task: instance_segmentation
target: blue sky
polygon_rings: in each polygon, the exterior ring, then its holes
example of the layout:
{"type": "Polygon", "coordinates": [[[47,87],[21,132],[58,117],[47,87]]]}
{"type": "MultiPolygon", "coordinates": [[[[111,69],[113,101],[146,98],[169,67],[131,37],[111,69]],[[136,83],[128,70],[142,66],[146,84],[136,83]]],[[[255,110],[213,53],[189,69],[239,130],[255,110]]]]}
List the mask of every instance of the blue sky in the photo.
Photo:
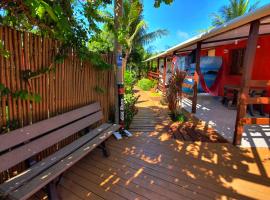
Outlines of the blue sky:
{"type": "MultiPolygon", "coordinates": [[[[153,5],[154,0],[143,0],[144,6],[144,15],[145,19],[148,23],[149,31],[152,31],[158,29],[166,29],[169,31],[169,35],[162,38],[152,43],[151,46],[155,46],[151,51],[157,52],[165,50],[169,47],[173,46],[194,36],[198,34],[199,30],[205,29],[211,25],[211,13],[216,12],[224,5],[226,5],[230,0],[174,0],[174,3],[168,6],[163,4],[160,8],[154,8],[153,5]]],[[[270,3],[270,0],[260,0],[259,8],[264,5],[270,3]]],[[[250,0],[251,4],[257,1],[255,0],[250,0]]]]}

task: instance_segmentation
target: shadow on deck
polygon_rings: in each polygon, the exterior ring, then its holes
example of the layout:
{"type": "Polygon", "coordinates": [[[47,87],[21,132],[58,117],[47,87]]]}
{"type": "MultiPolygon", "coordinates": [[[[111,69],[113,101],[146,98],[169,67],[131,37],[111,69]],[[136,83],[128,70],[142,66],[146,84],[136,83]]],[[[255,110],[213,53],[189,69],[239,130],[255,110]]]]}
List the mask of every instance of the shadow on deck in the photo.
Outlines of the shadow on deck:
{"type": "MultiPolygon", "coordinates": [[[[199,119],[204,121],[214,128],[219,134],[232,143],[233,139],[234,131],[236,116],[236,110],[231,110],[221,104],[220,98],[211,96],[212,95],[199,94],[198,97],[197,114],[196,112],[195,117],[199,119]]],[[[244,147],[266,147],[270,148],[270,125],[245,125],[244,127],[245,131],[243,135],[241,146],[244,147]]],[[[183,101],[183,106],[186,111],[191,112],[192,104],[191,100],[185,98],[183,101]]]]}
{"type": "Polygon", "coordinates": [[[103,199],[112,200],[131,199],[135,200],[143,199],[158,200],[173,199],[177,200],[184,199],[250,199],[268,199],[270,194],[270,183],[269,179],[270,173],[270,154],[268,148],[237,148],[227,143],[215,143],[189,142],[177,140],[173,140],[166,131],[170,122],[169,118],[165,113],[165,107],[158,105],[158,101],[150,100],[145,93],[141,97],[140,103],[138,103],[139,111],[131,126],[130,131],[134,133],[133,137],[117,141],[113,137],[108,141],[108,145],[111,151],[111,156],[105,159],[99,149],[95,150],[68,171],[64,175],[59,187],[62,199],[69,200],[91,199],[96,200],[103,199]]]}

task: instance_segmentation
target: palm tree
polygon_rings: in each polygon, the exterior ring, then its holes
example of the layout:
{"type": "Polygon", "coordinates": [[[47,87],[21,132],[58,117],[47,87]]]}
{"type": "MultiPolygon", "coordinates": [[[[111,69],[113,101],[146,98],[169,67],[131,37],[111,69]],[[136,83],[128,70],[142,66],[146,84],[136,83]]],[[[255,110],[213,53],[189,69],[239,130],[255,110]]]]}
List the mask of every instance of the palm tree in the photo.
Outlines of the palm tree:
{"type": "Polygon", "coordinates": [[[222,6],[219,12],[220,13],[214,13],[213,16],[212,25],[214,26],[218,26],[223,24],[235,18],[243,15],[256,9],[259,3],[259,1],[258,1],[254,4],[250,5],[250,1],[248,0],[230,0],[228,5],[222,6]]]}
{"type": "Polygon", "coordinates": [[[123,16],[120,20],[120,29],[118,33],[117,32],[119,42],[123,45],[123,61],[122,66],[125,71],[127,63],[127,62],[131,52],[136,45],[146,45],[155,40],[167,34],[167,31],[163,29],[159,29],[155,31],[151,32],[147,32],[147,25],[145,21],[144,22],[142,14],[143,8],[142,3],[138,0],[134,0],[132,1],[128,0],[124,0],[123,5],[123,16]]]}

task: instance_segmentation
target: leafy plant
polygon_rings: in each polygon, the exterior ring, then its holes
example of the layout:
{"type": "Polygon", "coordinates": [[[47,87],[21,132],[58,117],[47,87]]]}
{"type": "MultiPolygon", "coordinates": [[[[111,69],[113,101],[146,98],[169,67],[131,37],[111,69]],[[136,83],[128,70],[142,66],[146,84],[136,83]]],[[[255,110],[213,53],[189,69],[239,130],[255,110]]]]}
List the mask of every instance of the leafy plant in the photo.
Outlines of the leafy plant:
{"type": "Polygon", "coordinates": [[[152,80],[145,78],[144,78],[138,81],[138,88],[139,86],[142,90],[147,91],[148,91],[156,85],[156,82],[152,80]]]}
{"type": "Polygon", "coordinates": [[[17,120],[12,120],[12,121],[8,119],[6,125],[7,126],[2,126],[0,130],[0,132],[1,134],[6,133],[10,130],[14,130],[18,128],[19,126],[19,121],[17,120]]]}
{"type": "Polygon", "coordinates": [[[26,90],[20,90],[14,91],[14,92],[9,89],[10,88],[5,87],[5,85],[1,83],[0,84],[0,97],[7,96],[7,95],[11,95],[11,97],[15,99],[28,100],[35,102],[37,102],[37,103],[41,101],[42,100],[40,95],[38,94],[33,93],[29,92],[26,90]]]}
{"type": "Polygon", "coordinates": [[[152,32],[147,32],[147,24],[143,18],[142,14],[143,12],[143,6],[140,0],[136,0],[132,1],[124,0],[123,5],[123,16],[120,20],[120,29],[119,29],[117,34],[118,38],[118,41],[122,44],[124,53],[123,58],[123,62],[122,66],[125,71],[129,57],[133,49],[136,45],[145,45],[165,35],[167,35],[167,31],[163,29],[156,30],[152,32]]]}
{"type": "Polygon", "coordinates": [[[139,97],[137,96],[135,96],[134,90],[134,86],[137,80],[136,81],[136,76],[134,72],[130,71],[126,71],[125,74],[124,78],[125,84],[125,93],[124,97],[125,113],[125,128],[128,129],[132,121],[138,110],[136,107],[136,103],[137,103],[139,97]]]}
{"type": "Polygon", "coordinates": [[[0,39],[0,56],[4,56],[2,57],[7,58],[10,56],[10,53],[6,50],[5,49],[2,41],[0,39]]]}
{"type": "Polygon", "coordinates": [[[133,88],[136,82],[137,81],[135,72],[131,71],[126,71],[124,75],[125,92],[127,94],[129,94],[133,93],[133,88]]]}
{"type": "Polygon", "coordinates": [[[138,110],[139,109],[137,109],[135,104],[136,104],[139,98],[139,96],[135,96],[132,92],[132,94],[125,94],[124,100],[125,106],[125,128],[128,129],[135,115],[137,114],[138,110]]]}
{"type": "Polygon", "coordinates": [[[108,0],[84,1],[76,0],[69,1],[63,0],[56,1],[46,0],[23,0],[14,1],[4,0],[0,2],[0,8],[2,11],[0,14],[0,24],[7,25],[25,31],[30,31],[36,34],[57,39],[61,41],[61,46],[59,49],[60,56],[66,56],[67,49],[72,48],[78,57],[84,60],[90,61],[96,67],[104,69],[110,67],[112,66],[105,63],[103,59],[101,59],[100,54],[97,54],[88,50],[87,44],[89,37],[100,31],[98,23],[106,21],[106,17],[100,10],[112,1],[108,0]]]}
{"type": "Polygon", "coordinates": [[[171,113],[170,116],[173,122],[178,122],[182,123],[186,121],[187,121],[187,120],[186,116],[182,113],[179,113],[175,115],[171,113]]]}
{"type": "Polygon", "coordinates": [[[259,1],[258,1],[251,5],[249,0],[230,0],[228,5],[222,6],[219,11],[219,13],[213,13],[212,25],[214,26],[218,26],[223,24],[235,18],[243,15],[256,9],[259,3],[259,1]]]}
{"type": "Polygon", "coordinates": [[[35,78],[40,76],[44,74],[46,74],[51,72],[55,72],[56,68],[57,67],[45,67],[41,69],[39,69],[36,71],[27,70],[21,71],[21,76],[24,80],[28,81],[27,80],[35,78]]]}
{"type": "Polygon", "coordinates": [[[182,93],[182,85],[186,75],[186,72],[184,71],[176,70],[176,73],[172,75],[172,76],[169,81],[167,90],[166,91],[166,95],[168,103],[168,107],[171,112],[171,114],[173,118],[177,116],[179,113],[179,102],[181,101],[182,93]]]}
{"type": "Polygon", "coordinates": [[[107,91],[103,88],[97,85],[98,86],[94,87],[95,92],[99,94],[105,94],[106,92],[107,91]]]}
{"type": "Polygon", "coordinates": [[[154,5],[154,7],[158,8],[159,6],[160,8],[161,3],[170,4],[175,0],[155,0],[154,5]]]}

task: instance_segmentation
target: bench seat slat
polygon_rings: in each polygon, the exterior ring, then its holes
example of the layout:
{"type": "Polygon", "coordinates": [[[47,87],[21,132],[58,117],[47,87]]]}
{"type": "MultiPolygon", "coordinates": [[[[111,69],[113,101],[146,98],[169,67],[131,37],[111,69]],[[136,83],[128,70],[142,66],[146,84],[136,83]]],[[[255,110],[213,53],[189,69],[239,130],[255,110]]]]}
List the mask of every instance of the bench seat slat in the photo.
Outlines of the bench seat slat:
{"type": "Polygon", "coordinates": [[[0,193],[5,196],[10,192],[18,188],[23,184],[39,174],[57,162],[73,152],[77,149],[82,146],[96,136],[110,127],[111,127],[111,124],[105,123],[83,136],[78,139],[72,143],[64,147],[48,157],[37,163],[25,171],[24,173],[10,179],[6,182],[0,185],[0,193]]]}
{"type": "Polygon", "coordinates": [[[48,134],[30,142],[0,156],[1,163],[0,164],[0,171],[2,171],[6,170],[27,159],[31,157],[62,140],[89,126],[90,125],[102,119],[102,112],[100,111],[73,123],[70,124],[62,128],[52,132],[48,134]]]}
{"type": "Polygon", "coordinates": [[[19,200],[17,199],[24,200],[30,197],[36,192],[53,180],[80,160],[95,148],[109,137],[113,134],[112,133],[120,128],[120,126],[114,124],[108,129],[80,148],[59,162],[40,174],[40,175],[32,179],[32,180],[21,187],[12,192],[9,197],[10,199],[19,200]]]}
{"type": "Polygon", "coordinates": [[[55,129],[71,122],[98,111],[101,110],[100,104],[97,102],[86,106],[57,116],[46,120],[41,121],[25,127],[18,129],[2,135],[0,137],[0,152],[4,151],[17,145],[27,141],[44,134],[45,133],[51,131],[55,129]]]}

